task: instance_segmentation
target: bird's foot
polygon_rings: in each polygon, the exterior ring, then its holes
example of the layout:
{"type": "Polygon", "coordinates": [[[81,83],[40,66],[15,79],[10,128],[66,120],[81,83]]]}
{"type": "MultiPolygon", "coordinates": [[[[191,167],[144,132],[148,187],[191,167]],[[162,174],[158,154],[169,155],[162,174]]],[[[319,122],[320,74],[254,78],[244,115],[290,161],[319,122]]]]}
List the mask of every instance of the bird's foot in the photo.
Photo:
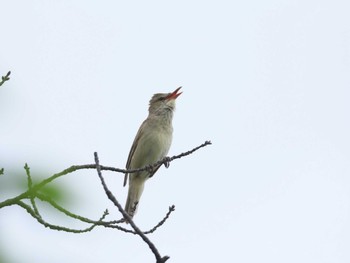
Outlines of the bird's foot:
{"type": "Polygon", "coordinates": [[[170,164],[170,160],[171,162],[170,157],[166,156],[168,157],[166,157],[162,160],[164,160],[164,166],[167,168],[169,168],[170,164]]]}

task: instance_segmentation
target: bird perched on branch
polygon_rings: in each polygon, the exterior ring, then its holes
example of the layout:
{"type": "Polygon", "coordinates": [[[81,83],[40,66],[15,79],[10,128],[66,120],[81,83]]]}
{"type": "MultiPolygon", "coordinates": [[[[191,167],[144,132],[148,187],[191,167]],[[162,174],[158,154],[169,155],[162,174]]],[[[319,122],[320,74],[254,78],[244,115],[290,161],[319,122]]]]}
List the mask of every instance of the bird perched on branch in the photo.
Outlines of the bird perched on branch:
{"type": "MultiPolygon", "coordinates": [[[[158,93],[153,95],[149,103],[149,115],[139,128],[131,148],[126,165],[126,169],[136,169],[141,168],[147,165],[151,165],[164,158],[167,154],[171,145],[173,129],[172,124],[173,113],[175,109],[175,101],[182,92],[178,91],[182,88],[180,87],[173,92],[169,93],[158,93]]],[[[124,186],[126,185],[128,176],[129,178],[129,187],[125,210],[131,218],[135,215],[144,187],[145,181],[154,175],[161,165],[160,165],[149,171],[143,171],[134,173],[126,174],[124,180],[124,186]]]]}

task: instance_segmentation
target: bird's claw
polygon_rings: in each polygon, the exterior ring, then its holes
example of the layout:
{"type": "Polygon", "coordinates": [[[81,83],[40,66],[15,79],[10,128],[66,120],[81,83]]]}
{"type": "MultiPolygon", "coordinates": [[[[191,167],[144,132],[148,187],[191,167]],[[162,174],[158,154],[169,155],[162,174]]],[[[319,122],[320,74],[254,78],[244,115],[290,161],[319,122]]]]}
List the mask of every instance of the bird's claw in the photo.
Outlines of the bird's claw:
{"type": "Polygon", "coordinates": [[[164,160],[164,165],[167,169],[170,165],[170,157],[165,157],[164,160]]]}

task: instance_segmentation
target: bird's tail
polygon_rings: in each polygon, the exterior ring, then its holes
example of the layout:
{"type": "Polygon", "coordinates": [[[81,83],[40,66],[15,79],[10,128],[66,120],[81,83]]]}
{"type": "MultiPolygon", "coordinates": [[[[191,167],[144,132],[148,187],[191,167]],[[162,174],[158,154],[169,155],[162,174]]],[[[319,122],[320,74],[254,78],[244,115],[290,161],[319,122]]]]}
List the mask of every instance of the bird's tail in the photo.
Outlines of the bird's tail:
{"type": "Polygon", "coordinates": [[[129,183],[129,187],[127,199],[125,207],[125,210],[132,219],[134,215],[135,215],[138,207],[139,201],[143,191],[145,181],[143,180],[130,180],[129,183]]]}

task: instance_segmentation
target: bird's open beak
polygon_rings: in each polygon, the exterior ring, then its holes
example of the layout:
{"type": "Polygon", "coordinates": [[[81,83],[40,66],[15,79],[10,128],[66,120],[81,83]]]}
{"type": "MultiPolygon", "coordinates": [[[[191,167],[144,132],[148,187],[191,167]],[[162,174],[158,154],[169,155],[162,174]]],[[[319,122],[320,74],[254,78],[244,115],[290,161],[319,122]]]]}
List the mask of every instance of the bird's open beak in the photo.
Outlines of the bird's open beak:
{"type": "Polygon", "coordinates": [[[181,92],[178,93],[178,91],[183,87],[180,87],[178,88],[173,92],[169,94],[166,98],[167,99],[175,99],[180,95],[183,93],[181,92]]]}

